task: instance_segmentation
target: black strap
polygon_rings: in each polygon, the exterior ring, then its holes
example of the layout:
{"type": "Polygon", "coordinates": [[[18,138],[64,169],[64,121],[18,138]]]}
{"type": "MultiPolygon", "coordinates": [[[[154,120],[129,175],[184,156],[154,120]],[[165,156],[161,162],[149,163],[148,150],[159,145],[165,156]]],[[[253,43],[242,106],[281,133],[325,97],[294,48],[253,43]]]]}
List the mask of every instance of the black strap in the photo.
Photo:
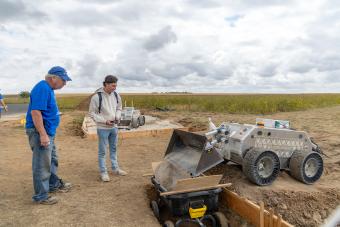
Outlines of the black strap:
{"type": "Polygon", "coordinates": [[[116,99],[117,105],[119,101],[118,100],[118,95],[116,91],[113,91],[116,99]]]}
{"type": "Polygon", "coordinates": [[[102,92],[97,92],[97,93],[99,97],[99,103],[98,112],[101,113],[102,101],[102,92]]]}
{"type": "MultiPolygon", "coordinates": [[[[102,101],[102,92],[97,92],[97,93],[99,97],[99,103],[98,112],[101,113],[102,101]]],[[[116,99],[117,105],[119,101],[118,99],[118,95],[117,92],[114,91],[114,94],[116,99]]]]}

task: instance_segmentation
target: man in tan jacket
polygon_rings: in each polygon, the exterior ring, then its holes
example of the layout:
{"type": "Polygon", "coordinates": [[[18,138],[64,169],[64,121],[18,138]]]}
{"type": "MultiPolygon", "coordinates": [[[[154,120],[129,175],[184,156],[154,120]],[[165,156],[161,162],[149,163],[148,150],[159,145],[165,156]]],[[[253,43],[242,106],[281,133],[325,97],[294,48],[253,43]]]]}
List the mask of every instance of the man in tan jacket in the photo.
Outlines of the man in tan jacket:
{"type": "Polygon", "coordinates": [[[105,182],[110,181],[105,162],[106,158],[106,153],[107,145],[109,145],[110,157],[113,174],[123,176],[127,174],[124,170],[120,169],[118,164],[117,157],[117,152],[118,130],[117,126],[121,118],[122,102],[120,95],[115,91],[117,86],[117,77],[111,75],[107,75],[103,83],[103,87],[97,90],[96,94],[92,96],[89,109],[89,113],[91,117],[96,123],[97,127],[98,143],[98,161],[100,173],[101,180],[105,182]]]}

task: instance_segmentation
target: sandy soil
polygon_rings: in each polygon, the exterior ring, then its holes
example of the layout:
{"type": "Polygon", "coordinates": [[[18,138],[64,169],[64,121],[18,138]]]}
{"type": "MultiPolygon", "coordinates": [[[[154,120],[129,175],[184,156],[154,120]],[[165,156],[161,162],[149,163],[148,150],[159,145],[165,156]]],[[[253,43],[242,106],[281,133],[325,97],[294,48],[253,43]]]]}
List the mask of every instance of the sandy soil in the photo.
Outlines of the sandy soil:
{"type": "MultiPolygon", "coordinates": [[[[97,144],[95,140],[84,139],[75,135],[72,126],[72,119],[81,113],[73,112],[64,114],[62,124],[58,132],[57,141],[60,164],[60,176],[74,184],[73,190],[68,193],[57,194],[61,201],[55,206],[47,206],[32,204],[31,197],[33,192],[31,170],[31,153],[23,128],[18,121],[0,122],[0,199],[0,226],[44,226],[48,225],[83,226],[159,226],[149,207],[150,178],[141,176],[151,172],[151,162],[161,160],[170,136],[131,138],[119,141],[119,159],[121,167],[129,172],[128,176],[123,177],[111,176],[111,183],[102,183],[99,179],[97,165],[97,144]]],[[[255,186],[247,181],[243,175],[240,167],[235,165],[220,165],[209,171],[209,173],[224,173],[224,181],[233,183],[233,190],[254,201],[264,201],[267,207],[272,207],[276,213],[282,214],[284,219],[297,226],[318,226],[340,203],[340,140],[339,136],[340,118],[340,106],[336,107],[297,112],[281,113],[265,117],[269,118],[290,120],[292,127],[301,130],[306,130],[321,147],[324,153],[325,168],[324,175],[316,184],[309,186],[296,181],[283,171],[273,185],[264,187],[255,186]]],[[[148,114],[178,122],[194,131],[204,130],[207,126],[207,117],[211,116],[215,122],[230,121],[245,123],[254,123],[256,117],[263,117],[252,115],[236,115],[208,113],[149,112],[148,114]]]]}

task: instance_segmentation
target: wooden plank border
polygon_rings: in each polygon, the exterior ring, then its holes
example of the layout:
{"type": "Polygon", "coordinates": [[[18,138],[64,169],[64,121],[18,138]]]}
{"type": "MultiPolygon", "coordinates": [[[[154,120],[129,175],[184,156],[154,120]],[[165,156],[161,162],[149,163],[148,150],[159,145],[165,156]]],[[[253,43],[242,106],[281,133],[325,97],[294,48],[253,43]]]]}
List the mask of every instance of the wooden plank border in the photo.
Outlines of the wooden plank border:
{"type": "Polygon", "coordinates": [[[185,193],[200,191],[208,190],[213,189],[227,187],[229,187],[233,184],[229,183],[224,183],[226,184],[219,184],[211,186],[202,187],[186,189],[182,190],[171,191],[165,192],[160,193],[160,196],[165,196],[178,194],[185,193]]]}
{"type": "MultiPolygon", "coordinates": [[[[226,206],[238,214],[245,219],[250,223],[256,226],[261,226],[261,220],[262,218],[260,214],[261,210],[260,206],[254,203],[249,200],[238,195],[236,193],[224,188],[221,194],[221,200],[226,203],[226,206]]],[[[280,215],[273,215],[268,211],[264,209],[263,212],[263,222],[264,226],[269,226],[270,223],[274,223],[272,227],[279,227],[277,226],[286,227],[294,227],[292,225],[282,219],[280,215]],[[272,220],[270,220],[271,218],[272,216],[272,220]]]]}

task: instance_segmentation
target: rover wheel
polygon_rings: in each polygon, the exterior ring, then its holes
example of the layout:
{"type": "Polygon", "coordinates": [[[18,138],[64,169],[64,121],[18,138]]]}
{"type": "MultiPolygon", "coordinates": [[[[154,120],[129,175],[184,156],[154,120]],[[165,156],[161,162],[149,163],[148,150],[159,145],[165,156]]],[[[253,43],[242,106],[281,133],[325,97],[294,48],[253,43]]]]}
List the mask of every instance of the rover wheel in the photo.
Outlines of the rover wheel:
{"type": "Polygon", "coordinates": [[[250,181],[256,184],[261,186],[268,185],[272,184],[277,177],[280,171],[280,162],[278,156],[274,152],[270,151],[258,151],[255,150],[247,152],[244,158],[242,168],[244,173],[250,181]]]}
{"type": "Polygon", "coordinates": [[[142,127],[145,123],[145,116],[142,115],[138,117],[140,127],[141,125],[142,127]]]}
{"type": "Polygon", "coordinates": [[[228,227],[229,225],[228,219],[227,219],[223,213],[219,212],[215,212],[214,214],[213,212],[213,215],[216,221],[217,226],[220,227],[228,227]]]}
{"type": "Polygon", "coordinates": [[[153,200],[153,201],[150,202],[150,206],[154,214],[158,221],[159,219],[160,221],[160,215],[159,208],[157,202],[153,200]]]}
{"type": "Polygon", "coordinates": [[[320,154],[316,152],[314,152],[304,153],[300,151],[295,151],[297,152],[294,152],[290,159],[289,163],[290,173],[294,178],[306,184],[311,184],[318,180],[321,176],[323,172],[323,160],[320,154]]]}
{"type": "Polygon", "coordinates": [[[131,124],[132,128],[138,128],[139,126],[139,122],[138,118],[132,118],[132,120],[131,124]]]}
{"type": "Polygon", "coordinates": [[[168,220],[167,220],[163,223],[163,227],[174,227],[174,223],[172,221],[168,220]]]}
{"type": "MultiPolygon", "coordinates": [[[[214,216],[210,214],[207,214],[203,216],[200,220],[203,224],[203,226],[208,226],[217,227],[216,222],[216,220],[214,216]]],[[[193,220],[197,223],[198,224],[197,220],[193,220]]]]}

